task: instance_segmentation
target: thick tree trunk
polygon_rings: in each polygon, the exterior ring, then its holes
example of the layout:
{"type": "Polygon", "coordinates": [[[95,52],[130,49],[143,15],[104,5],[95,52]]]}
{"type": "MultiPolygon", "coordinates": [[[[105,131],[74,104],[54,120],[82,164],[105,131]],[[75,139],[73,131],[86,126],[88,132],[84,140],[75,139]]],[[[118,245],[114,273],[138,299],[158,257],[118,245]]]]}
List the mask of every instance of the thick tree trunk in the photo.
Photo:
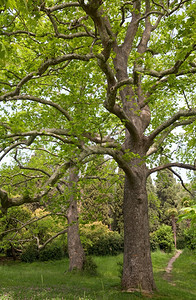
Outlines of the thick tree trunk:
{"type": "Polygon", "coordinates": [[[83,248],[80,240],[79,231],[78,220],[77,203],[78,202],[74,201],[70,204],[68,211],[67,217],[68,221],[68,230],[67,234],[68,244],[69,264],[69,271],[71,271],[75,269],[81,270],[83,266],[84,260],[85,257],[83,248]]]}
{"type": "Polygon", "coordinates": [[[149,292],[156,289],[153,277],[153,273],[152,266],[150,249],[149,232],[148,209],[148,204],[146,186],[146,168],[144,164],[137,167],[135,178],[131,178],[125,177],[124,198],[123,210],[124,218],[124,260],[122,282],[122,288],[128,291],[133,291],[137,290],[149,292]]]}
{"type": "Polygon", "coordinates": [[[79,233],[78,214],[77,203],[75,186],[76,186],[78,179],[78,177],[76,173],[74,168],[70,168],[70,178],[69,182],[70,192],[70,204],[67,212],[68,228],[67,235],[68,243],[69,265],[69,271],[71,271],[75,269],[80,270],[82,269],[85,257],[84,251],[81,242],[79,233]]]}

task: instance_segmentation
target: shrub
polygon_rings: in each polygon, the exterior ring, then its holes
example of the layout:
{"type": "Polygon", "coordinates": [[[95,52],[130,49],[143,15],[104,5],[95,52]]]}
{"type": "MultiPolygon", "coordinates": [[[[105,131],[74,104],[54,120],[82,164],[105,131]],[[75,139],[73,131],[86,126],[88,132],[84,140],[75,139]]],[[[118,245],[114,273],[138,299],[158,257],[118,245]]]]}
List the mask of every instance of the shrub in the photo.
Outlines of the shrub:
{"type": "Polygon", "coordinates": [[[38,250],[36,246],[37,245],[31,244],[30,245],[26,247],[26,248],[21,255],[21,260],[24,262],[30,263],[39,260],[43,261],[54,260],[58,260],[63,258],[64,254],[64,252],[62,246],[57,244],[52,244],[48,245],[42,250],[38,251],[38,250]]]}
{"type": "Polygon", "coordinates": [[[92,252],[92,254],[99,255],[117,255],[118,253],[123,251],[123,239],[121,235],[116,232],[109,232],[108,235],[102,236],[101,235],[98,241],[96,241],[96,242],[91,250],[92,252]]]}
{"type": "Polygon", "coordinates": [[[170,226],[166,225],[161,225],[159,229],[153,232],[150,236],[151,250],[154,251],[158,249],[162,250],[166,252],[171,252],[174,248],[174,240],[172,230],[170,226]]]}
{"type": "Polygon", "coordinates": [[[83,266],[83,271],[88,274],[92,276],[98,275],[97,274],[97,266],[95,262],[93,260],[91,256],[86,256],[85,259],[83,266]]]}
{"type": "Polygon", "coordinates": [[[49,245],[44,248],[44,249],[40,251],[39,256],[39,260],[43,261],[54,260],[58,260],[62,259],[64,255],[62,247],[59,245],[52,244],[54,245],[49,245]]]}
{"type": "Polygon", "coordinates": [[[191,250],[195,250],[196,252],[196,224],[193,224],[190,228],[186,228],[184,231],[185,243],[186,247],[190,249],[191,250]]]}
{"type": "Polygon", "coordinates": [[[39,256],[39,254],[37,248],[34,244],[29,244],[31,245],[28,245],[26,249],[23,252],[21,256],[21,260],[24,262],[31,263],[37,260],[38,260],[39,256]]]}
{"type": "Polygon", "coordinates": [[[182,249],[186,248],[186,244],[185,237],[184,235],[179,235],[181,236],[177,236],[177,249],[182,249]]]}
{"type": "Polygon", "coordinates": [[[86,254],[89,255],[116,255],[121,252],[123,251],[123,237],[117,232],[110,231],[107,226],[103,224],[100,222],[95,222],[91,224],[86,224],[82,226],[80,230],[81,238],[82,243],[86,254]]]}
{"type": "Polygon", "coordinates": [[[152,233],[150,233],[150,243],[151,251],[156,251],[159,247],[158,238],[156,234],[156,231],[152,233]]]}

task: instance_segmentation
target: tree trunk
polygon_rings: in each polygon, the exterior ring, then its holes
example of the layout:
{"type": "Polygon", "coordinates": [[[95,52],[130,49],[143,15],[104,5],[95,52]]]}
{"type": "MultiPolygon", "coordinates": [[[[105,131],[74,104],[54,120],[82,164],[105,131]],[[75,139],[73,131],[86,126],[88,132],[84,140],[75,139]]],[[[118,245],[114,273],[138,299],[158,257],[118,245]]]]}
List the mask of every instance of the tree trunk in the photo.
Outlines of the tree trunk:
{"type": "Polygon", "coordinates": [[[153,277],[153,274],[151,258],[149,234],[148,207],[148,203],[146,187],[146,167],[144,164],[141,166],[137,166],[137,169],[135,173],[135,178],[130,178],[126,175],[125,179],[123,211],[124,217],[124,260],[122,282],[122,288],[128,291],[134,291],[136,290],[149,292],[156,289],[153,277]]]}
{"type": "Polygon", "coordinates": [[[81,242],[79,232],[78,216],[77,201],[76,184],[77,186],[78,177],[75,169],[74,168],[70,168],[69,188],[70,190],[70,204],[67,212],[68,228],[67,235],[68,243],[69,265],[69,271],[71,271],[74,269],[80,270],[82,269],[85,257],[84,251],[81,242]]]}
{"type": "Polygon", "coordinates": [[[174,241],[175,249],[177,249],[177,240],[176,235],[177,237],[176,232],[176,224],[175,215],[173,214],[171,215],[172,223],[172,227],[173,231],[174,241]]]}

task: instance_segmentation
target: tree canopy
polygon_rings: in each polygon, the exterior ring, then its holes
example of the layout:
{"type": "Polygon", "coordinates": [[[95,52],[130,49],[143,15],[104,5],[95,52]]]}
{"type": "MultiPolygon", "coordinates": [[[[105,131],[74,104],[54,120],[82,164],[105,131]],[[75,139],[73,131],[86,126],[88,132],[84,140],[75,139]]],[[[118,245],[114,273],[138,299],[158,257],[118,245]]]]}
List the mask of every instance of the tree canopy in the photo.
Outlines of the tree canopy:
{"type": "Polygon", "coordinates": [[[195,147],[196,101],[195,95],[196,49],[196,3],[192,0],[156,1],[152,0],[114,1],[86,0],[70,1],[36,0],[38,1],[11,0],[0,2],[0,33],[1,37],[0,52],[1,57],[0,86],[1,119],[0,124],[1,160],[10,153],[20,166],[24,157],[21,153],[41,149],[51,154],[54,170],[40,188],[31,197],[21,196],[16,199],[10,197],[7,191],[0,190],[1,207],[4,211],[10,206],[41,199],[64,174],[70,166],[75,165],[83,172],[85,164],[96,155],[106,155],[112,157],[125,173],[124,210],[125,254],[122,284],[125,289],[135,289],[139,286],[146,290],[151,290],[155,288],[153,280],[149,249],[146,178],[152,173],[163,169],[176,167],[196,171],[194,160],[195,147]],[[136,253],[140,253],[140,257],[132,261],[136,253]]]}

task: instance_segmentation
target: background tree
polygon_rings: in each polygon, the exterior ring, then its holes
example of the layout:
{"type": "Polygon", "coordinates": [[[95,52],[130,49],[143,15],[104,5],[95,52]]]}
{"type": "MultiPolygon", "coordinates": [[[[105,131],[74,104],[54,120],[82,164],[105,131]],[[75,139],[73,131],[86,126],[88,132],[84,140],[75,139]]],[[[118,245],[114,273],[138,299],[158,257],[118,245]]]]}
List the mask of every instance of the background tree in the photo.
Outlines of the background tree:
{"type": "Polygon", "coordinates": [[[156,187],[153,182],[151,178],[152,177],[149,177],[147,183],[148,200],[149,212],[149,216],[150,232],[156,231],[158,228],[160,224],[160,216],[162,211],[161,210],[161,201],[158,197],[156,193],[156,187]]]}
{"type": "MultiPolygon", "coordinates": [[[[123,228],[122,224],[118,226],[119,221],[117,215],[120,214],[120,208],[122,205],[122,187],[124,176],[117,167],[117,165],[111,159],[99,157],[87,164],[85,173],[83,178],[80,178],[81,198],[80,212],[82,216],[82,221],[100,221],[111,229],[114,230],[118,230],[119,226],[123,228]],[[117,192],[121,188],[121,194],[117,192]],[[116,225],[112,224],[116,222],[116,225]]],[[[122,216],[122,209],[121,214],[122,216]]]]}
{"type": "Polygon", "coordinates": [[[158,197],[160,201],[160,205],[161,207],[159,216],[161,224],[162,223],[164,223],[168,225],[172,225],[169,210],[172,209],[176,209],[180,200],[178,197],[178,194],[179,188],[173,175],[169,170],[165,170],[158,173],[156,181],[156,192],[158,197]]]}
{"type": "MultiPolygon", "coordinates": [[[[155,287],[153,276],[150,252],[147,196],[146,183],[147,177],[154,172],[174,167],[196,170],[192,156],[184,155],[185,149],[189,150],[194,141],[188,134],[182,142],[182,135],[174,129],[183,126],[190,132],[194,131],[196,115],[194,91],[195,87],[195,25],[195,1],[189,0],[168,2],[164,1],[137,0],[132,2],[122,1],[87,1],[79,0],[75,2],[65,1],[57,4],[53,1],[28,1],[28,10],[2,6],[0,17],[2,26],[0,33],[7,51],[6,66],[1,69],[1,93],[0,100],[2,104],[1,131],[1,159],[11,151],[22,145],[29,147],[33,145],[48,147],[53,145],[52,152],[60,150],[64,169],[68,161],[78,165],[79,170],[91,155],[110,155],[125,173],[123,208],[124,226],[124,260],[122,285],[125,290],[135,290],[139,288],[143,290],[152,291],[155,287]],[[164,153],[169,159],[159,165],[157,158],[164,153]],[[176,144],[173,152],[172,144],[176,144]]],[[[3,210],[16,203],[1,190],[1,203],[3,210]]]]}
{"type": "Polygon", "coordinates": [[[77,183],[79,178],[78,175],[78,171],[75,167],[71,167],[70,170],[68,186],[68,200],[69,202],[67,211],[66,216],[67,214],[68,227],[67,231],[68,245],[68,250],[70,262],[69,269],[71,271],[75,269],[77,269],[82,270],[84,263],[85,258],[85,254],[82,245],[80,238],[79,231],[78,213],[77,196],[77,183]]]}
{"type": "MultiPolygon", "coordinates": [[[[25,157],[21,158],[17,151],[14,156],[16,164],[6,168],[7,167],[2,168],[1,183],[1,195],[7,197],[7,205],[2,208],[2,213],[12,206],[18,206],[27,203],[32,203],[30,207],[32,211],[39,207],[46,211],[46,216],[64,216],[64,228],[56,232],[59,229],[57,225],[52,238],[51,233],[47,238],[47,233],[45,229],[44,234],[46,235],[41,237],[32,233],[31,241],[33,239],[37,241],[37,246],[38,250],[43,249],[48,243],[61,234],[67,233],[68,241],[68,252],[70,260],[70,264],[69,269],[70,271],[76,268],[82,270],[84,259],[84,252],[80,240],[78,224],[78,220],[77,197],[78,199],[77,185],[78,177],[76,172],[72,166],[68,164],[69,174],[66,174],[65,169],[63,173],[54,172],[59,168],[55,165],[57,162],[57,154],[55,157],[55,163],[48,153],[42,153],[43,151],[39,150],[34,153],[28,163],[25,157]],[[59,176],[62,180],[58,180],[58,184],[55,184],[59,176]],[[48,182],[52,183],[52,186],[47,186],[48,182]],[[35,195],[33,191],[37,191],[35,195]]],[[[27,226],[33,222],[30,220],[26,220],[27,226]]],[[[25,224],[21,229],[26,228],[25,224]]],[[[19,219],[18,222],[22,222],[19,219]]],[[[17,230],[17,225],[15,229],[17,230]]]]}
{"type": "Polygon", "coordinates": [[[178,221],[179,225],[181,225],[184,230],[183,233],[184,233],[183,240],[186,246],[191,249],[195,251],[196,247],[196,203],[195,192],[196,188],[195,181],[195,176],[193,176],[189,187],[191,194],[187,195],[182,198],[182,207],[179,213],[180,213],[178,221]]]}

